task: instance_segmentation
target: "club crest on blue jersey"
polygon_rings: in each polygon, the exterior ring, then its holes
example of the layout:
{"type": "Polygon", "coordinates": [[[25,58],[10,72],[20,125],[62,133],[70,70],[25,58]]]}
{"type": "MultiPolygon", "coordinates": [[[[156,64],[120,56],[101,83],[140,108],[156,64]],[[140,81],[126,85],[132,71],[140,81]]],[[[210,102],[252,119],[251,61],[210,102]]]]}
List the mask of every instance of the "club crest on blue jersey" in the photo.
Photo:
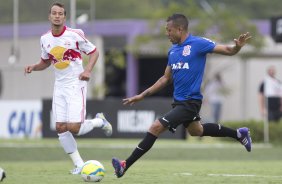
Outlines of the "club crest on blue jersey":
{"type": "Polygon", "coordinates": [[[191,49],[190,51],[191,47],[190,45],[185,45],[187,46],[184,46],[182,54],[184,56],[186,56],[190,55],[191,49]]]}

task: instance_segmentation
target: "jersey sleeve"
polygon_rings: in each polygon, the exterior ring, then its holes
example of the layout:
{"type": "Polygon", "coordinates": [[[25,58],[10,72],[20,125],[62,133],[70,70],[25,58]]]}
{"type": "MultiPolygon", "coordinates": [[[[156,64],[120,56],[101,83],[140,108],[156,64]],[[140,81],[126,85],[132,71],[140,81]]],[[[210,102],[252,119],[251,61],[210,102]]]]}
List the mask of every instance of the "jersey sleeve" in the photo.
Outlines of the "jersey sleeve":
{"type": "Polygon", "coordinates": [[[44,47],[44,40],[41,36],[40,43],[41,48],[40,46],[41,50],[41,58],[44,60],[48,60],[49,58],[49,56],[44,47]]]}
{"type": "Polygon", "coordinates": [[[199,52],[203,54],[212,53],[213,50],[216,45],[216,43],[211,40],[207,38],[202,37],[199,42],[199,52]]]}
{"type": "Polygon", "coordinates": [[[84,32],[83,31],[79,29],[80,30],[75,31],[77,32],[76,38],[77,42],[77,46],[79,50],[80,50],[86,54],[88,55],[94,52],[95,52],[96,48],[96,46],[89,41],[84,35],[84,32]]]}

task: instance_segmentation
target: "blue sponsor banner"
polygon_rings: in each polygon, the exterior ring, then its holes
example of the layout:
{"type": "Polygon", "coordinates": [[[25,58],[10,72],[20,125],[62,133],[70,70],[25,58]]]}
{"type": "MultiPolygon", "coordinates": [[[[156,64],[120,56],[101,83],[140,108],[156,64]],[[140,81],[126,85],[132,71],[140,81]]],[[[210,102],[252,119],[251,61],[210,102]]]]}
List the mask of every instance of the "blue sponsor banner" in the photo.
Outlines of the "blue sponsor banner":
{"type": "Polygon", "coordinates": [[[42,137],[42,123],[41,118],[42,106],[42,102],[39,100],[33,100],[29,101],[21,100],[6,100],[4,101],[0,101],[0,138],[38,138],[42,137]]]}

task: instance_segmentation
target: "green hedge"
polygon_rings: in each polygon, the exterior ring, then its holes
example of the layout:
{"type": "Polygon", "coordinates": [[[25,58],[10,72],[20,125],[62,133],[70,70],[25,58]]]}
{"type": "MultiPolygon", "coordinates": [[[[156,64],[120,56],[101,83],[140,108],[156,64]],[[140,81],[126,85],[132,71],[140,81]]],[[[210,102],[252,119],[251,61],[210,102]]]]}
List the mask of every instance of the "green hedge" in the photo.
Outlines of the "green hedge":
{"type": "MultiPolygon", "coordinates": [[[[237,129],[238,128],[243,127],[247,127],[250,129],[252,140],[255,143],[260,143],[264,142],[264,122],[262,121],[249,120],[249,121],[236,121],[225,122],[221,124],[224,125],[224,126],[237,129]]],[[[269,139],[270,143],[277,144],[281,144],[282,140],[282,123],[281,121],[277,123],[271,122],[269,124],[269,139]]],[[[224,140],[230,140],[228,139],[221,139],[224,140]]]]}

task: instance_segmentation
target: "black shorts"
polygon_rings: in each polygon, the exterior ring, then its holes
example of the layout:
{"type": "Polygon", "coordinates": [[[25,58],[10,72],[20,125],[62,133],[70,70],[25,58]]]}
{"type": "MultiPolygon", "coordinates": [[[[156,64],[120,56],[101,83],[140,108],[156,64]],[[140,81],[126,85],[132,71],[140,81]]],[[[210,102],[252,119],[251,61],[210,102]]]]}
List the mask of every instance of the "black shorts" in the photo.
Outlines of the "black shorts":
{"type": "Polygon", "coordinates": [[[183,125],[186,129],[190,123],[194,121],[198,121],[201,120],[199,113],[201,108],[202,101],[200,100],[189,100],[185,101],[176,101],[173,103],[172,104],[173,109],[171,110],[162,117],[158,119],[164,127],[168,127],[171,132],[175,131],[175,130],[180,124],[184,124],[183,125]]]}

